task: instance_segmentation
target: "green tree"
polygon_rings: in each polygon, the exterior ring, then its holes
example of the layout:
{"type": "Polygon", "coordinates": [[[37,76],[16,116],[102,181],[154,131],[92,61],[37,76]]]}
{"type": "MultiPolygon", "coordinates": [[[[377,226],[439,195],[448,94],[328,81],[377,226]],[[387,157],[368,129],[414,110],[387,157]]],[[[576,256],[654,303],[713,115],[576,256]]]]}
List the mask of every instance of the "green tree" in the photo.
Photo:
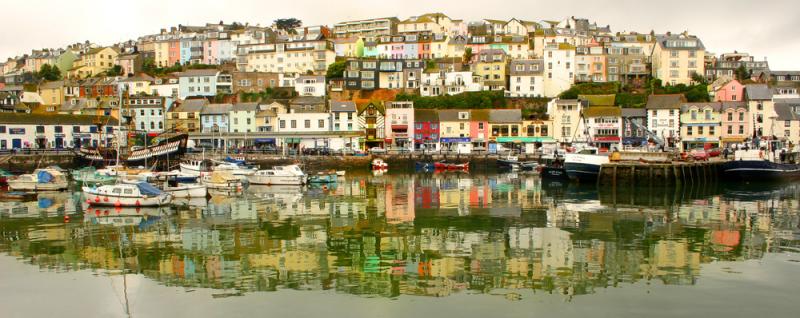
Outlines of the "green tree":
{"type": "Polygon", "coordinates": [[[117,65],[116,65],[111,68],[105,71],[105,74],[108,76],[117,76],[122,75],[122,70],[121,66],[117,65]]]}
{"type": "Polygon", "coordinates": [[[751,75],[751,72],[744,66],[746,65],[740,65],[735,71],[735,75],[737,80],[741,82],[742,81],[750,79],[751,75]]]}
{"type": "Polygon", "coordinates": [[[286,32],[291,34],[296,33],[294,29],[299,27],[302,26],[302,21],[298,19],[294,18],[287,18],[283,19],[280,19],[274,20],[275,26],[276,24],[277,29],[286,31],[286,32]]]}
{"type": "Polygon", "coordinates": [[[55,81],[61,79],[61,74],[60,69],[56,66],[51,66],[48,64],[46,64],[41,67],[39,71],[36,75],[40,78],[49,81],[55,81]]]}
{"type": "Polygon", "coordinates": [[[344,77],[344,73],[346,66],[346,61],[337,61],[329,65],[326,74],[326,78],[329,79],[338,78],[342,78],[344,77]]]}
{"type": "Polygon", "coordinates": [[[704,84],[706,83],[706,79],[700,74],[696,72],[693,72],[691,78],[694,83],[700,84],[704,84]]]}
{"type": "Polygon", "coordinates": [[[468,63],[472,60],[473,56],[472,48],[468,47],[466,47],[464,52],[463,59],[463,63],[468,63]]]}

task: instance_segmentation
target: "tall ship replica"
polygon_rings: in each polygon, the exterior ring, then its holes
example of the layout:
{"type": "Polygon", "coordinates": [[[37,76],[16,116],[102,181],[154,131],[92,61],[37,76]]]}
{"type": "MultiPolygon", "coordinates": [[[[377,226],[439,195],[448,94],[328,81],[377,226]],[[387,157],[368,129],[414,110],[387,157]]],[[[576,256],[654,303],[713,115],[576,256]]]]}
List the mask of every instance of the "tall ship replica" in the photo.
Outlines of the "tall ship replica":
{"type": "MultiPolygon", "coordinates": [[[[165,131],[161,133],[152,133],[145,131],[137,131],[134,126],[133,113],[128,109],[123,110],[123,92],[119,99],[119,109],[120,119],[113,134],[113,145],[104,145],[102,141],[95,146],[85,145],[75,151],[78,160],[83,164],[95,166],[122,166],[135,167],[139,166],[168,168],[177,163],[186,152],[188,140],[188,134],[174,131],[165,131]],[[136,137],[144,133],[144,146],[134,146],[136,137]]],[[[99,116],[94,123],[97,127],[97,131],[101,134],[101,141],[107,140],[103,134],[108,123],[103,121],[99,116]]]]}

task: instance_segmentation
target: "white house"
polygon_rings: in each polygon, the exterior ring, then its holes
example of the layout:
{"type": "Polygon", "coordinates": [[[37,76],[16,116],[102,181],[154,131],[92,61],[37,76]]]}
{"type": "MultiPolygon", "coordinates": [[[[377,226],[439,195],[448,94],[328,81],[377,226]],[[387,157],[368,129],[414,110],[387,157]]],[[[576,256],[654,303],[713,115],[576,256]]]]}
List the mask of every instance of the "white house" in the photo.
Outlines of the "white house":
{"type": "Polygon", "coordinates": [[[587,102],[575,99],[561,99],[557,98],[550,101],[547,106],[547,113],[553,123],[553,136],[556,141],[561,143],[582,142],[588,142],[587,130],[581,117],[582,111],[587,106],[587,102]]]}
{"type": "Polygon", "coordinates": [[[294,82],[294,88],[298,95],[303,96],[315,96],[322,97],[326,95],[325,76],[319,76],[303,75],[296,78],[294,82]]]}
{"type": "MultiPolygon", "coordinates": [[[[351,101],[331,101],[329,107],[331,122],[331,131],[336,132],[352,132],[358,130],[357,108],[355,102],[351,101]]],[[[330,139],[330,148],[335,149],[340,149],[345,148],[354,149],[358,149],[358,138],[345,138],[333,136],[330,139]]]]}
{"type": "Polygon", "coordinates": [[[544,96],[543,63],[543,59],[530,59],[526,60],[512,60],[509,65],[509,81],[506,95],[512,97],[537,97],[544,96]]]}
{"type": "Polygon", "coordinates": [[[184,99],[191,96],[215,96],[217,93],[217,82],[220,71],[213,69],[191,69],[178,74],[179,94],[179,99],[184,99]]]}
{"type": "Polygon", "coordinates": [[[554,97],[571,87],[574,82],[575,52],[575,46],[564,43],[551,43],[546,45],[543,52],[544,58],[544,96],[549,97],[554,97]]]}
{"type": "Polygon", "coordinates": [[[465,92],[476,91],[480,91],[481,87],[480,83],[475,82],[472,72],[468,71],[456,72],[457,71],[447,72],[436,71],[438,72],[423,72],[421,76],[420,95],[425,96],[455,95],[465,92]]]}
{"type": "Polygon", "coordinates": [[[96,116],[86,115],[49,114],[45,116],[34,114],[8,113],[0,113],[0,149],[20,149],[31,148],[35,149],[54,148],[70,148],[85,145],[97,146],[102,143],[109,144],[113,138],[114,128],[117,124],[117,120],[111,117],[102,120],[107,123],[106,129],[101,134],[94,122],[97,118],[96,116]]]}
{"type": "MultiPolygon", "coordinates": [[[[285,132],[322,133],[330,131],[330,114],[327,112],[291,112],[276,115],[278,123],[277,132],[285,132]]],[[[278,144],[282,145],[283,148],[288,149],[300,150],[309,148],[326,147],[330,146],[327,138],[282,137],[284,138],[278,138],[278,144]]]]}
{"type": "Polygon", "coordinates": [[[674,146],[680,135],[680,106],[687,101],[682,94],[669,94],[667,95],[650,95],[646,105],[648,130],[659,138],[668,146],[674,146]]]}
{"type": "Polygon", "coordinates": [[[388,147],[410,149],[414,149],[414,107],[413,102],[406,101],[385,102],[385,121],[386,137],[387,141],[391,140],[388,147]]]}

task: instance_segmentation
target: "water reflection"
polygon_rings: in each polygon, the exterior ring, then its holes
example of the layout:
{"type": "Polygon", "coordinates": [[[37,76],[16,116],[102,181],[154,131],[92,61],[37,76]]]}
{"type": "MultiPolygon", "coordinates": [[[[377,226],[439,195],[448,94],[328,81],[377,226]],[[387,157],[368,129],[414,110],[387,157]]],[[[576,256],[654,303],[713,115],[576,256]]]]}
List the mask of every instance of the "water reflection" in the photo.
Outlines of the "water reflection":
{"type": "Polygon", "coordinates": [[[492,175],[439,174],[423,176],[411,175],[349,176],[335,186],[309,188],[253,186],[243,196],[180,201],[170,208],[98,209],[84,205],[78,194],[62,193],[42,195],[34,202],[0,204],[0,250],[39,267],[57,271],[85,269],[139,273],[164,285],[224,289],[220,296],[284,289],[309,290],[332,290],[353,295],[395,297],[403,295],[445,296],[461,292],[473,292],[518,299],[520,290],[537,290],[573,296],[593,293],[596,289],[622,285],[643,280],[682,285],[694,285],[702,275],[702,264],[718,260],[740,261],[760,258],[766,253],[798,248],[798,189],[797,185],[725,187],[719,184],[601,189],[592,186],[544,182],[534,176],[512,174],[492,175]]]}

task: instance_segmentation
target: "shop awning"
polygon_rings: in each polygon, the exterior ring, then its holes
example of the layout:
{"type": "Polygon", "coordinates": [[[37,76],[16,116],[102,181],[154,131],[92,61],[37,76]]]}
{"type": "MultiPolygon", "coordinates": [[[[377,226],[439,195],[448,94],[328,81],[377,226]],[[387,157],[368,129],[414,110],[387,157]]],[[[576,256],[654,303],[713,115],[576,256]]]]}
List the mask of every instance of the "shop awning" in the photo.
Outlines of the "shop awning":
{"type": "Polygon", "coordinates": [[[470,142],[470,138],[468,137],[456,137],[448,138],[442,137],[441,139],[440,137],[440,142],[445,143],[453,143],[470,142]]]}
{"type": "Polygon", "coordinates": [[[275,143],[275,138],[257,138],[253,141],[255,141],[255,143],[275,143]]]}
{"type": "Polygon", "coordinates": [[[496,141],[500,143],[528,143],[539,142],[543,143],[556,142],[552,137],[496,137],[496,141]]]}
{"type": "Polygon", "coordinates": [[[599,137],[595,137],[594,136],[593,141],[598,142],[618,142],[621,140],[619,136],[603,136],[599,137]]]}
{"type": "Polygon", "coordinates": [[[731,143],[739,143],[744,142],[746,138],[744,137],[724,137],[720,139],[722,142],[731,143]]]}

